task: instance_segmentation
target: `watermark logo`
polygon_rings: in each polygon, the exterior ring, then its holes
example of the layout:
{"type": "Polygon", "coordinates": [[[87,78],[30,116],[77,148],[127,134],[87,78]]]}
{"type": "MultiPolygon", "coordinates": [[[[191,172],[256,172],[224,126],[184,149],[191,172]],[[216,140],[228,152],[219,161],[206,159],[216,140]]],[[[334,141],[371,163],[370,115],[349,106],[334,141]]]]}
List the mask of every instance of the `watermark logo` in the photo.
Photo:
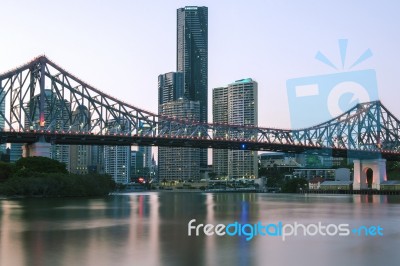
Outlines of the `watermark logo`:
{"type": "Polygon", "coordinates": [[[348,40],[344,39],[338,40],[341,63],[340,68],[326,57],[322,52],[318,51],[315,58],[326,65],[339,72],[330,74],[289,79],[286,84],[292,128],[302,128],[311,126],[325,122],[347,111],[358,103],[367,102],[378,100],[378,91],[375,69],[370,69],[354,71],[353,68],[357,66],[372,56],[372,51],[369,49],[365,50],[354,62],[347,64],[346,59],[348,40]]]}
{"type": "Polygon", "coordinates": [[[188,222],[188,236],[200,236],[198,235],[213,236],[244,237],[248,241],[252,240],[254,237],[261,236],[278,237],[285,241],[287,238],[299,236],[312,237],[319,236],[326,237],[341,236],[339,237],[358,236],[365,236],[372,237],[383,236],[383,229],[380,225],[374,226],[364,226],[352,227],[348,224],[344,223],[340,224],[325,224],[321,222],[306,224],[295,222],[292,224],[285,224],[280,221],[276,223],[264,223],[260,222],[252,224],[235,222],[228,224],[197,224],[195,219],[193,219],[188,222]]]}

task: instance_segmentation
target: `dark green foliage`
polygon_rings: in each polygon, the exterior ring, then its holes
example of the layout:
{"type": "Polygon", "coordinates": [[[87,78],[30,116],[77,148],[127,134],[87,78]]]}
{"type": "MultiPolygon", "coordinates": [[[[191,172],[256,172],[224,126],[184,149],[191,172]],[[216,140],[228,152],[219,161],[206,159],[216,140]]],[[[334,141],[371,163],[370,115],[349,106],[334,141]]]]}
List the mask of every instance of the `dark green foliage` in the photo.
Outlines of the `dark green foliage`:
{"type": "Polygon", "coordinates": [[[212,180],[216,178],[217,177],[217,173],[213,172],[210,172],[208,175],[211,180],[212,178],[212,180]]]}
{"type": "Polygon", "coordinates": [[[400,169],[400,162],[396,161],[389,161],[386,163],[387,169],[388,172],[395,171],[399,171],[400,169]]]}
{"type": "Polygon", "coordinates": [[[285,193],[295,193],[299,191],[301,189],[299,188],[304,189],[308,187],[308,183],[306,179],[300,178],[296,178],[286,181],[282,187],[282,192],[285,193]]]}
{"type": "Polygon", "coordinates": [[[18,176],[9,179],[0,186],[0,194],[8,196],[34,196],[57,197],[66,197],[73,196],[77,197],[86,196],[103,196],[108,194],[115,189],[115,184],[109,175],[79,175],[71,174],[49,173],[38,173],[36,172],[24,177],[18,176]]]}
{"type": "MultiPolygon", "coordinates": [[[[23,171],[33,172],[46,173],[69,173],[66,169],[66,165],[56,160],[44,157],[25,157],[27,158],[22,158],[18,160],[15,164],[16,172],[23,171]]],[[[26,174],[22,174],[19,176],[27,176],[26,174]]]]}
{"type": "Polygon", "coordinates": [[[259,171],[259,176],[266,176],[268,179],[267,186],[273,188],[281,188],[286,181],[284,177],[285,177],[286,174],[291,174],[291,172],[287,172],[287,170],[285,169],[281,169],[276,167],[273,167],[269,168],[260,168],[259,171]]]}
{"type": "Polygon", "coordinates": [[[387,176],[389,180],[400,180],[400,162],[396,161],[389,161],[386,163],[387,169],[387,176]]]}
{"type": "Polygon", "coordinates": [[[15,163],[15,166],[11,164],[0,163],[0,178],[4,177],[4,182],[0,184],[0,194],[8,196],[42,196],[49,197],[88,196],[102,196],[107,195],[115,189],[115,183],[110,176],[94,174],[83,175],[69,174],[64,164],[52,159],[41,157],[29,157],[22,158],[15,163]]]}
{"type": "Polygon", "coordinates": [[[109,175],[99,175],[93,174],[83,175],[69,174],[64,164],[52,159],[41,157],[29,157],[22,158],[15,163],[15,166],[9,166],[12,164],[0,165],[0,176],[3,172],[7,178],[0,186],[0,194],[8,196],[31,196],[54,197],[73,197],[102,196],[107,195],[115,189],[115,183],[109,175]]]}
{"type": "Polygon", "coordinates": [[[14,166],[13,164],[0,161],[0,182],[3,182],[11,177],[14,171],[14,166]]]}

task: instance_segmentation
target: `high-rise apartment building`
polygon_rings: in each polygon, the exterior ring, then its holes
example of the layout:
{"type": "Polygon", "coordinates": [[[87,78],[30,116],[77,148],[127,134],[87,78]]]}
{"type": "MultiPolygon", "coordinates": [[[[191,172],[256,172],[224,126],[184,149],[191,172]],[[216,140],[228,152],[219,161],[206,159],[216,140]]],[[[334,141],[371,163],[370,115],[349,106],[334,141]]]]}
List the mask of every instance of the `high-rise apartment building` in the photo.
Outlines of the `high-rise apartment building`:
{"type": "MultiPolygon", "coordinates": [[[[158,112],[161,115],[169,116],[179,118],[186,118],[192,120],[199,120],[200,112],[200,106],[198,101],[189,101],[183,94],[183,72],[171,72],[165,74],[159,75],[158,80],[159,103],[158,112]]],[[[200,175],[200,149],[164,147],[159,147],[158,150],[159,176],[159,180],[178,180],[199,179],[200,175]]]]}
{"type": "MultiPolygon", "coordinates": [[[[226,123],[238,125],[253,126],[257,126],[258,122],[257,101],[257,83],[251,79],[242,79],[230,84],[226,87],[217,88],[213,89],[213,122],[218,123],[226,123]]],[[[213,171],[219,176],[227,176],[234,179],[239,178],[256,178],[258,175],[257,151],[235,150],[224,151],[213,149],[213,171]]],[[[235,133],[223,132],[215,132],[219,137],[245,138],[250,139],[257,136],[245,135],[246,136],[232,135],[235,133]]]]}
{"type": "MultiPolygon", "coordinates": [[[[183,94],[186,99],[192,101],[198,101],[200,105],[199,113],[199,120],[202,122],[208,122],[208,77],[208,7],[186,6],[177,10],[177,71],[183,73],[183,81],[184,87],[183,94]]],[[[200,161],[202,167],[207,167],[207,150],[202,148],[200,161]]]]}
{"type": "MultiPolygon", "coordinates": [[[[69,164],[71,173],[80,174],[89,174],[89,166],[91,166],[91,155],[92,147],[88,145],[69,145],[70,160],[69,164]]],[[[89,116],[90,117],[89,111],[86,106],[81,105],[76,108],[72,113],[72,118],[74,126],[71,127],[71,130],[76,131],[88,131],[90,126],[89,116]]]]}
{"type": "MultiPolygon", "coordinates": [[[[196,180],[200,179],[200,149],[196,148],[187,148],[181,147],[177,148],[173,147],[158,147],[158,160],[159,180],[189,180],[191,179],[196,180]]],[[[179,99],[179,100],[170,102],[159,106],[159,114],[179,118],[184,118],[192,120],[199,120],[199,102],[191,101],[184,99],[179,99]]],[[[174,132],[170,132],[170,134],[174,134],[174,132]]]]}
{"type": "MultiPolygon", "coordinates": [[[[105,145],[104,148],[104,169],[105,173],[110,174],[113,178],[116,183],[126,183],[130,182],[130,178],[131,154],[131,146],[113,146],[105,145]]],[[[107,122],[107,129],[109,133],[127,133],[131,127],[129,121],[122,118],[120,119],[112,119],[107,122]]]]}
{"type": "MultiPolygon", "coordinates": [[[[228,123],[228,87],[213,88],[212,102],[213,114],[213,123],[228,123]]],[[[213,172],[216,173],[218,177],[228,177],[228,150],[224,149],[213,149],[213,172]]],[[[216,137],[228,137],[228,132],[222,131],[218,131],[214,133],[216,137]]]]}
{"type": "Polygon", "coordinates": [[[150,169],[152,166],[152,146],[139,146],[139,149],[138,149],[143,155],[143,168],[150,169]]]}
{"type": "Polygon", "coordinates": [[[130,166],[131,162],[130,147],[122,146],[104,146],[104,157],[105,173],[110,174],[116,183],[120,183],[127,184],[130,180],[130,166]]]}

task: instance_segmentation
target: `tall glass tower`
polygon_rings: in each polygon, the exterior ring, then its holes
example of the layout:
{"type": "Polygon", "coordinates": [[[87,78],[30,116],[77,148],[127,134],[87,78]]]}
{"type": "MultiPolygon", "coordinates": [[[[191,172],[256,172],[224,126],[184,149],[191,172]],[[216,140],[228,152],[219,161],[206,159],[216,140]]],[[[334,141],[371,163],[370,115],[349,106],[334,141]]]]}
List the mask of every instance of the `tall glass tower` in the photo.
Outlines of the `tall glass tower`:
{"type": "Polygon", "coordinates": [[[178,100],[178,99],[183,98],[183,73],[179,72],[170,72],[163,74],[159,75],[158,80],[158,105],[160,106],[163,104],[178,100]]]}
{"type": "MultiPolygon", "coordinates": [[[[208,7],[186,6],[177,10],[177,71],[183,73],[184,85],[184,96],[187,100],[200,102],[200,113],[199,117],[201,122],[207,122],[208,118],[208,113],[207,109],[208,105],[208,7]]],[[[200,157],[201,167],[207,167],[207,149],[202,149],[200,157]]]]}

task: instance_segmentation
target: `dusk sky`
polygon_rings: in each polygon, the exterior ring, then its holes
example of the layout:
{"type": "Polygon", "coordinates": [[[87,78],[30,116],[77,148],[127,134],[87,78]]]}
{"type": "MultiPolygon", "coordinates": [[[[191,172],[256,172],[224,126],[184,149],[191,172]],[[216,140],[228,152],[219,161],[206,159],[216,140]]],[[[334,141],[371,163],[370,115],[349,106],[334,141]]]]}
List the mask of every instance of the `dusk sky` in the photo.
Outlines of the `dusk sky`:
{"type": "Polygon", "coordinates": [[[259,96],[259,126],[291,128],[286,83],[289,79],[338,73],[349,71],[348,67],[369,48],[373,56],[350,70],[374,69],[376,73],[379,98],[396,116],[400,118],[399,88],[400,37],[398,27],[400,23],[400,4],[396,1],[346,1],[342,0],[328,1],[268,1],[264,0],[234,1],[161,1],[52,1],[48,0],[26,1],[3,0],[1,4],[0,29],[0,72],[4,72],[29,61],[39,55],[43,54],[60,66],[98,89],[139,107],[153,112],[157,112],[157,78],[159,74],[176,70],[176,9],[187,5],[207,6],[209,14],[209,121],[212,117],[211,106],[212,88],[223,86],[241,78],[252,78],[258,82],[259,96]],[[338,39],[348,39],[347,54],[343,70],[338,45],[338,39]],[[315,59],[318,50],[339,68],[334,69],[315,59]]]}

